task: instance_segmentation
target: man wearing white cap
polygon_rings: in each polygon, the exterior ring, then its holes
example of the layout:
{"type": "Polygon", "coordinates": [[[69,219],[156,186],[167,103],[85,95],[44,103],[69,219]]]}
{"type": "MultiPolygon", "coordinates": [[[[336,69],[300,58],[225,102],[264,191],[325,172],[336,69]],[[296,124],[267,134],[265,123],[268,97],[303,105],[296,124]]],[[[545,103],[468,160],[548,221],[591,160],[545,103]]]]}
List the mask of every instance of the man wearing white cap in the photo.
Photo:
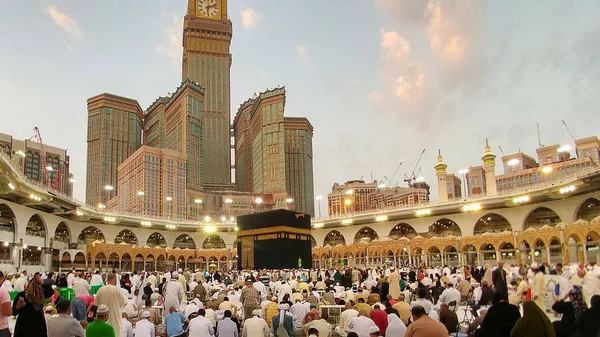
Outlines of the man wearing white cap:
{"type": "Polygon", "coordinates": [[[179,275],[177,271],[174,271],[171,276],[172,277],[167,283],[163,292],[164,302],[164,315],[166,316],[168,313],[168,308],[174,307],[178,310],[180,310],[182,302],[184,298],[184,291],[181,285],[178,280],[179,279],[179,275]]]}
{"type": "Polygon", "coordinates": [[[149,311],[145,311],[141,314],[142,319],[136,323],[135,330],[135,336],[138,337],[155,337],[155,327],[153,323],[148,320],[148,319],[151,315],[149,311]]]}
{"type": "Polygon", "coordinates": [[[252,311],[252,317],[245,320],[243,326],[242,333],[242,337],[270,337],[270,332],[269,327],[264,319],[260,318],[261,313],[261,309],[256,309],[252,311]]]}
{"type": "MultiPolygon", "coordinates": [[[[103,304],[98,306],[96,313],[96,319],[86,327],[86,337],[115,337],[121,335],[121,331],[120,326],[118,332],[114,329],[114,327],[106,322],[110,319],[109,311],[109,307],[103,304]]],[[[114,315],[120,323],[121,319],[118,314],[114,315]]],[[[109,282],[108,278],[106,282],[109,282]]]]}

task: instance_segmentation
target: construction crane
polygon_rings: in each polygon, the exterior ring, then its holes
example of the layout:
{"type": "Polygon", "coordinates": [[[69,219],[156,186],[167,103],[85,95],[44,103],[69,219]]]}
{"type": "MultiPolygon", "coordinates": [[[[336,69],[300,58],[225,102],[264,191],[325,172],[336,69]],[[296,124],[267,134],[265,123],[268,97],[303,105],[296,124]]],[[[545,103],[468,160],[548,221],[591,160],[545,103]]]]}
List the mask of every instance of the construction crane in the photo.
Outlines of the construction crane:
{"type": "MultiPolygon", "coordinates": [[[[572,140],[575,145],[576,146],[576,141],[569,129],[565,121],[563,120],[561,120],[561,121],[572,140]]],[[[579,159],[579,155],[576,147],[575,147],[574,151],[575,149],[576,158],[579,159]]]]}
{"type": "Polygon", "coordinates": [[[38,127],[34,125],[34,129],[35,134],[32,138],[36,139],[40,146],[41,157],[40,160],[41,164],[41,168],[43,172],[43,179],[42,183],[47,186],[55,190],[60,190],[61,179],[62,175],[62,171],[59,166],[55,176],[57,178],[52,182],[50,178],[50,174],[49,173],[51,166],[48,166],[47,159],[42,139],[40,131],[38,127]]]}
{"type": "Polygon", "coordinates": [[[505,156],[503,149],[502,150],[501,146],[498,146],[499,149],[503,157],[504,156],[505,156]]]}
{"type": "Polygon", "coordinates": [[[408,186],[412,188],[413,181],[414,183],[417,179],[418,174],[421,172],[421,167],[419,167],[419,165],[423,157],[426,150],[427,149],[423,149],[417,162],[410,176],[404,175],[405,177],[404,182],[407,182],[408,186]],[[418,167],[418,172],[417,170],[418,167]]]}

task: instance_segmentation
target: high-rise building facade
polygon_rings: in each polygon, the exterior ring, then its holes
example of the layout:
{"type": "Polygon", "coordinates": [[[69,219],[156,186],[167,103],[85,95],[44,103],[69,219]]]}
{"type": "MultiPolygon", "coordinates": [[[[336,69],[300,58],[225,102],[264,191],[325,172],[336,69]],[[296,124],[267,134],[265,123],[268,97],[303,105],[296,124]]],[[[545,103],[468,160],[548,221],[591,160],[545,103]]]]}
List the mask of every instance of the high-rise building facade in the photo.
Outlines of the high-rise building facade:
{"type": "Polygon", "coordinates": [[[72,196],[72,189],[73,177],[69,170],[70,160],[66,150],[45,144],[43,146],[39,143],[31,140],[18,140],[9,135],[0,133],[0,149],[16,160],[19,168],[27,178],[45,185],[54,190],[67,195],[72,196]],[[45,155],[45,166],[44,163],[44,153],[45,155]]]}
{"type": "Polygon", "coordinates": [[[103,206],[112,198],[118,194],[117,184],[118,180],[117,171],[118,167],[141,146],[142,138],[142,119],[143,111],[136,100],[105,93],[88,99],[87,104],[88,109],[87,156],[86,189],[86,204],[103,206]]]}
{"type": "Polygon", "coordinates": [[[118,168],[118,201],[117,210],[135,214],[174,219],[186,219],[186,156],[175,151],[147,146],[142,146],[124,162],[118,168]]]}
{"type": "Polygon", "coordinates": [[[313,162],[313,148],[312,144],[313,132],[313,128],[307,118],[299,117],[284,117],[285,143],[285,174],[287,192],[292,196],[293,202],[293,209],[300,212],[306,213],[315,216],[314,203],[315,198],[314,193],[313,162]]]}
{"type": "Polygon", "coordinates": [[[203,135],[201,165],[203,169],[203,182],[209,184],[231,184],[230,131],[230,69],[232,60],[230,52],[230,47],[232,35],[232,24],[227,15],[227,0],[188,0],[187,14],[184,19],[183,42],[182,80],[196,82],[205,88],[204,113],[202,117],[203,135]]]}
{"type": "Polygon", "coordinates": [[[204,96],[204,89],[194,82],[190,81],[184,81],[171,96],[165,106],[164,118],[165,148],[184,154],[187,159],[187,188],[200,190],[205,177],[207,161],[205,159],[204,147],[205,135],[203,131],[204,126],[202,123],[203,118],[204,96]]]}
{"type": "Polygon", "coordinates": [[[165,126],[164,124],[165,108],[170,99],[169,97],[159,97],[149,107],[144,114],[144,129],[143,136],[145,145],[158,148],[165,148],[165,126]]]}
{"type": "MultiPolygon", "coordinates": [[[[265,91],[243,103],[238,110],[233,125],[236,148],[236,183],[239,189],[246,192],[273,194],[275,207],[288,207],[288,200],[293,198],[286,182],[286,137],[284,117],[285,97],[285,87],[265,91]]],[[[312,131],[304,136],[312,136],[312,131]]],[[[308,176],[312,177],[312,167],[308,176]]],[[[312,158],[312,149],[310,154],[312,158]]]]}

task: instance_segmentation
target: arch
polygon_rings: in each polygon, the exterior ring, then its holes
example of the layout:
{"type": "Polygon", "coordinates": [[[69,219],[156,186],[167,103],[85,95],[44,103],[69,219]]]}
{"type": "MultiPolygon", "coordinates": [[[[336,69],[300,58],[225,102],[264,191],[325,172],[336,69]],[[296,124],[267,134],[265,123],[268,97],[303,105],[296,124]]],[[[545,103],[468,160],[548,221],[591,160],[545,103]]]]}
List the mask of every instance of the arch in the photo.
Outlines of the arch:
{"type": "Polygon", "coordinates": [[[162,234],[158,232],[153,232],[148,238],[146,242],[146,245],[153,248],[155,247],[159,247],[163,248],[167,247],[167,243],[166,240],[162,234]]]}
{"type": "Polygon", "coordinates": [[[76,253],[73,259],[73,261],[74,267],[79,268],[85,268],[86,266],[86,258],[84,253],[83,252],[79,252],[77,253],[76,253]]]}
{"type": "Polygon", "coordinates": [[[588,198],[577,208],[576,215],[575,219],[582,219],[589,222],[600,215],[600,200],[593,198],[588,198]]]}
{"type": "Polygon", "coordinates": [[[499,249],[501,251],[514,251],[515,249],[514,245],[512,243],[508,242],[504,242],[500,244],[499,249]]]}
{"type": "Polygon", "coordinates": [[[362,242],[366,242],[367,243],[379,238],[378,235],[372,228],[368,227],[362,227],[356,234],[354,238],[354,243],[362,242]]]}
{"type": "Polygon", "coordinates": [[[416,236],[417,234],[416,230],[410,225],[406,223],[399,223],[394,226],[390,232],[388,236],[389,238],[393,240],[397,240],[402,237],[406,237],[406,238],[410,239],[416,236]]]}
{"type": "Polygon", "coordinates": [[[473,235],[482,234],[488,232],[494,233],[506,231],[512,231],[512,227],[509,221],[504,217],[496,213],[489,213],[479,218],[474,227],[473,231],[473,235]]]}
{"type": "Polygon", "coordinates": [[[494,245],[488,242],[483,244],[482,244],[480,248],[480,251],[494,251],[495,253],[495,249],[494,245]]]}
{"type": "Polygon", "coordinates": [[[458,225],[454,221],[447,218],[442,218],[435,221],[429,226],[428,233],[428,237],[439,236],[447,236],[451,235],[456,236],[461,236],[462,233],[458,225]]]}
{"type": "Polygon", "coordinates": [[[16,219],[15,215],[13,211],[8,205],[4,204],[0,204],[0,231],[5,231],[14,233],[15,231],[15,225],[16,219]]]}
{"type": "Polygon", "coordinates": [[[107,259],[106,255],[102,252],[98,252],[94,258],[94,260],[98,261],[102,261],[107,260],[107,259]]]}
{"type": "Polygon", "coordinates": [[[596,231],[592,230],[586,234],[586,242],[600,242],[600,236],[596,231]]]}
{"type": "Polygon", "coordinates": [[[315,238],[311,235],[310,237],[311,243],[311,248],[313,248],[317,246],[317,242],[315,238]]]}
{"type": "Polygon", "coordinates": [[[213,234],[205,239],[202,245],[203,250],[204,249],[222,249],[226,248],[225,242],[223,240],[219,235],[215,234],[213,234]]]}
{"type": "Polygon", "coordinates": [[[103,243],[105,243],[105,237],[102,232],[101,230],[94,226],[88,226],[82,230],[78,236],[78,243],[81,244],[90,244],[95,241],[99,241],[103,243]]]}
{"type": "Polygon", "coordinates": [[[55,231],[54,236],[54,240],[55,242],[59,242],[70,243],[71,234],[69,229],[65,222],[61,221],[58,225],[55,231]]]}
{"type": "Polygon", "coordinates": [[[477,251],[476,247],[472,244],[466,244],[461,248],[462,252],[477,252],[477,251]]]}
{"type": "Polygon", "coordinates": [[[340,232],[336,230],[332,230],[325,236],[324,240],[323,245],[326,246],[328,245],[334,247],[332,246],[340,245],[344,246],[346,245],[346,241],[344,237],[340,232]]]}
{"type": "Polygon", "coordinates": [[[453,245],[446,245],[448,246],[444,247],[443,252],[446,253],[457,253],[457,250],[455,246],[453,245]]]}
{"type": "Polygon", "coordinates": [[[120,231],[115,238],[115,244],[119,244],[124,243],[132,245],[137,245],[138,241],[137,237],[132,231],[128,229],[123,229],[125,230],[120,231]]]}
{"type": "Polygon", "coordinates": [[[29,219],[27,223],[26,230],[26,235],[34,236],[39,237],[46,238],[46,225],[44,221],[40,215],[36,214],[33,214],[29,219]]]}
{"type": "Polygon", "coordinates": [[[554,226],[562,221],[560,217],[556,212],[549,208],[545,207],[539,207],[530,212],[529,215],[525,219],[523,229],[532,228],[537,228],[548,225],[549,226],[554,226]]]}
{"type": "Polygon", "coordinates": [[[184,248],[192,249],[196,249],[196,244],[192,237],[186,234],[180,234],[175,240],[173,246],[173,248],[177,248],[186,249],[184,248]]]}

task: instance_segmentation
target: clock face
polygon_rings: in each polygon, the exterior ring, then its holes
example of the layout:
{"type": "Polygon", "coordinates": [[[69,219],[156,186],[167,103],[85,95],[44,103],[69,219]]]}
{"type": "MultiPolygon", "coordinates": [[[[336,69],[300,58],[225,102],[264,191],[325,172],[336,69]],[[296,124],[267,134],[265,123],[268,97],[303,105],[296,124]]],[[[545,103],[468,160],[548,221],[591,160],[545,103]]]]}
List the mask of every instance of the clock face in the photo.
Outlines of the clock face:
{"type": "Polygon", "coordinates": [[[210,18],[216,18],[219,13],[219,4],[217,0],[198,0],[198,11],[202,16],[210,18]]]}

